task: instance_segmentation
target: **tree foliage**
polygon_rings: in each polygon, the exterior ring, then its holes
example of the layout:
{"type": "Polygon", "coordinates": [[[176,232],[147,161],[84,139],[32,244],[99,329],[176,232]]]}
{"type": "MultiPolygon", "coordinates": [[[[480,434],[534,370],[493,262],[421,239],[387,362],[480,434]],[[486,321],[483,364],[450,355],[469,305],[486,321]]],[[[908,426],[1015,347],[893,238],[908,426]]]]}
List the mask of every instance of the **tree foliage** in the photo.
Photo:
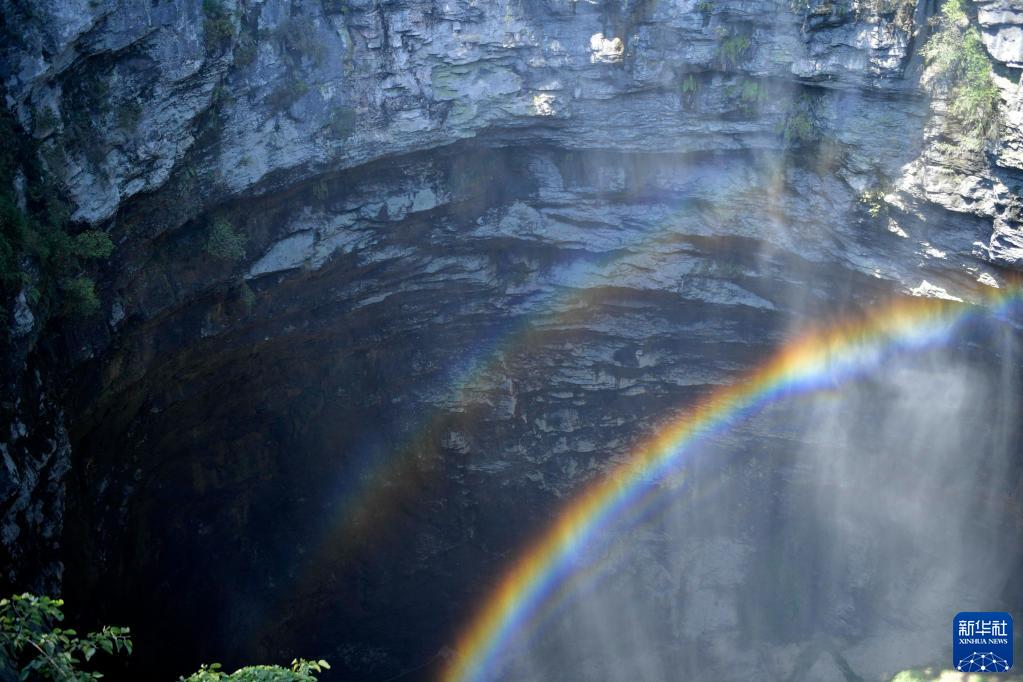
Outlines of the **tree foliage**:
{"type": "Polygon", "coordinates": [[[12,143],[0,149],[0,295],[7,300],[24,287],[43,318],[50,313],[73,315],[91,314],[97,311],[100,303],[90,271],[90,262],[110,257],[115,246],[104,231],[93,229],[71,234],[68,208],[57,189],[38,168],[31,148],[9,114],[0,112],[0,135],[12,143]]]}
{"type": "Polygon", "coordinates": [[[19,680],[58,680],[62,682],[82,682],[102,677],[101,673],[84,670],[82,666],[87,665],[98,651],[111,654],[124,652],[130,654],[133,649],[128,628],[105,626],[99,631],[79,636],[75,630],[56,626],[63,621],[62,600],[25,593],[0,600],[0,672],[17,675],[19,680]]]}
{"type": "Polygon", "coordinates": [[[928,65],[923,81],[934,90],[948,96],[948,110],[950,115],[962,125],[965,141],[975,143],[996,132],[997,112],[1000,95],[993,78],[991,66],[978,29],[972,23],[966,11],[964,0],[946,0],[937,21],[936,29],[921,51],[928,65]]]}
{"type": "MultiPolygon", "coordinates": [[[[80,636],[75,630],[58,626],[64,619],[63,600],[25,593],[0,600],[0,679],[15,677],[20,681],[51,680],[62,682],[90,682],[101,678],[103,674],[88,669],[96,653],[103,652],[109,655],[133,653],[129,628],[105,626],[100,630],[80,636]]],[[[220,664],[203,665],[198,671],[186,677],[179,678],[179,682],[317,682],[317,675],[329,669],[329,664],[323,660],[300,659],[292,660],[290,667],[267,665],[248,666],[229,673],[224,672],[220,664]]]]}
{"type": "Polygon", "coordinates": [[[312,661],[301,659],[295,659],[289,668],[278,666],[259,665],[246,667],[229,674],[222,671],[220,664],[203,665],[200,670],[186,678],[181,678],[179,682],[317,682],[316,674],[331,668],[325,660],[312,661]]]}
{"type": "Polygon", "coordinates": [[[234,36],[234,25],[232,21],[230,12],[226,9],[220,0],[203,0],[202,6],[204,17],[204,40],[207,51],[214,53],[221,51],[229,45],[234,36]]]}

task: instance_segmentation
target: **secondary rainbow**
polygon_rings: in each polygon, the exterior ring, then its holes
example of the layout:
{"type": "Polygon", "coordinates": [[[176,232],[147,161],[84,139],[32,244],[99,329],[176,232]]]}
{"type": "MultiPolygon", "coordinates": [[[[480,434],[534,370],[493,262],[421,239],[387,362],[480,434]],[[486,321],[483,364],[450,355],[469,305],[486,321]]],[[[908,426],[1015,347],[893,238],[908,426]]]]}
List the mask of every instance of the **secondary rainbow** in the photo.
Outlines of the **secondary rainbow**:
{"type": "Polygon", "coordinates": [[[441,675],[446,682],[489,679],[503,647],[526,627],[548,597],[575,571],[579,552],[596,533],[651,490],[657,481],[680,465],[692,442],[729,425],[779,397],[815,391],[870,371],[892,354],[935,345],[946,339],[957,325],[972,312],[1002,308],[1019,299],[1019,287],[1013,286],[999,292],[979,294],[983,306],[972,306],[952,301],[916,298],[902,299],[870,313],[800,335],[781,349],[771,360],[733,384],[720,388],[670,421],[666,427],[634,451],[622,464],[576,497],[541,536],[508,571],[460,637],[454,653],[441,675]]]}

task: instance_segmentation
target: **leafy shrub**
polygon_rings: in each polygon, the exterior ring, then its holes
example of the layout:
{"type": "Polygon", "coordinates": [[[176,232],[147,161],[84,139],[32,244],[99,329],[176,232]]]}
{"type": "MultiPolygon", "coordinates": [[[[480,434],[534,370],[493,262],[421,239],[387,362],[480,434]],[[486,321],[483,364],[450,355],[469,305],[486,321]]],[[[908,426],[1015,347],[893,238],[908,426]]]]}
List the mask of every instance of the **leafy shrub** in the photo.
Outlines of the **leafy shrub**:
{"type": "Polygon", "coordinates": [[[768,92],[766,86],[759,80],[752,78],[743,78],[740,82],[730,88],[730,95],[737,97],[742,108],[752,111],[758,109],[768,101],[768,92]]]}
{"type": "Polygon", "coordinates": [[[329,669],[329,665],[325,660],[311,661],[303,659],[295,659],[289,668],[262,665],[245,667],[229,674],[222,672],[220,664],[203,665],[199,671],[185,678],[180,678],[179,682],[317,682],[316,674],[329,669]]]}
{"type": "Polygon", "coordinates": [[[17,291],[26,287],[34,293],[32,302],[41,325],[52,313],[73,314],[93,314],[100,304],[93,281],[87,274],[89,261],[108,258],[113,250],[113,242],[100,230],[88,230],[75,235],[69,233],[69,209],[56,186],[46,178],[37,162],[38,156],[31,137],[23,134],[8,112],[0,111],[0,138],[10,143],[0,147],[0,298],[10,301],[17,291]],[[19,182],[22,190],[14,190],[19,182]]]}
{"type": "Polygon", "coordinates": [[[856,3],[857,17],[890,17],[893,26],[910,34],[914,29],[914,22],[913,17],[917,3],[913,0],[869,0],[856,3]]]}
{"type": "MultiPolygon", "coordinates": [[[[111,655],[118,653],[132,654],[132,645],[129,628],[105,626],[99,631],[80,636],[75,630],[54,627],[63,620],[63,600],[25,593],[0,600],[0,679],[16,676],[20,680],[38,679],[57,680],[61,682],[90,682],[102,677],[101,673],[83,670],[81,665],[89,663],[99,650],[111,655]]],[[[259,665],[242,668],[230,674],[223,672],[220,664],[204,665],[191,676],[179,678],[179,682],[317,682],[316,675],[331,668],[325,660],[294,659],[289,667],[259,665]]]]}
{"type": "Polygon", "coordinates": [[[691,108],[696,102],[701,86],[700,80],[694,74],[690,73],[682,81],[680,86],[682,105],[686,108],[691,108]]]}
{"type": "Polygon", "coordinates": [[[88,230],[71,237],[64,229],[60,211],[54,210],[53,222],[41,222],[37,216],[29,216],[19,208],[10,195],[0,193],[0,285],[16,288],[32,280],[23,270],[21,259],[27,256],[42,265],[44,279],[38,284],[50,299],[56,297],[60,299],[59,312],[66,315],[91,315],[99,309],[100,302],[95,290],[95,282],[82,271],[86,261],[109,258],[115,245],[103,231],[88,230]]]}
{"type": "Polygon", "coordinates": [[[816,142],[820,137],[820,131],[813,114],[813,102],[809,97],[803,96],[793,105],[776,128],[786,147],[793,147],[816,142]]]}
{"type": "Polygon", "coordinates": [[[255,61],[258,53],[258,44],[254,37],[246,37],[239,40],[234,50],[234,66],[243,67],[248,65],[255,61]]]}
{"type": "Polygon", "coordinates": [[[761,104],[767,100],[767,90],[763,83],[754,79],[745,79],[741,85],[740,94],[741,99],[749,103],[761,104]]]}
{"type": "Polygon", "coordinates": [[[876,218],[887,212],[887,203],[885,199],[886,190],[878,185],[865,190],[859,197],[859,202],[864,205],[868,213],[872,218],[876,218]]]}
{"type": "Polygon", "coordinates": [[[721,66],[726,69],[733,69],[748,58],[752,44],[751,40],[748,36],[732,34],[728,34],[723,37],[718,49],[717,58],[721,66]]]}
{"type": "Polygon", "coordinates": [[[217,219],[209,226],[205,247],[207,253],[221,260],[236,261],[244,258],[246,239],[234,229],[231,223],[224,219],[217,219]]]}
{"type": "Polygon", "coordinates": [[[203,0],[204,28],[204,41],[207,51],[213,53],[218,52],[229,45],[234,36],[234,26],[231,19],[231,15],[219,0],[203,0]]]}
{"type": "Polygon", "coordinates": [[[974,145],[996,132],[997,109],[1000,95],[992,76],[991,66],[978,29],[972,25],[962,0],[946,0],[937,22],[937,27],[921,51],[928,64],[923,81],[935,91],[945,94],[949,97],[948,113],[961,124],[967,145],[974,145]]]}
{"type": "Polygon", "coordinates": [[[63,299],[62,312],[71,316],[78,316],[82,317],[92,315],[99,311],[100,301],[95,289],[95,283],[89,276],[81,275],[76,277],[66,279],[61,281],[60,288],[63,299]]]}
{"type": "Polygon", "coordinates": [[[812,141],[816,138],[814,123],[807,113],[803,111],[796,111],[786,117],[780,131],[786,146],[790,146],[812,141]]]}
{"type": "Polygon", "coordinates": [[[79,636],[75,630],[55,627],[55,623],[63,622],[62,600],[26,593],[0,600],[0,674],[17,675],[19,680],[36,679],[59,680],[63,682],[83,682],[100,678],[100,673],[82,670],[81,666],[90,662],[97,651],[113,654],[122,652],[131,653],[132,647],[128,628],[105,626],[99,631],[79,636]]]}
{"type": "Polygon", "coordinates": [[[100,230],[87,230],[75,236],[74,241],[74,254],[83,258],[91,258],[95,259],[108,258],[112,253],[114,246],[108,235],[100,230]]]}

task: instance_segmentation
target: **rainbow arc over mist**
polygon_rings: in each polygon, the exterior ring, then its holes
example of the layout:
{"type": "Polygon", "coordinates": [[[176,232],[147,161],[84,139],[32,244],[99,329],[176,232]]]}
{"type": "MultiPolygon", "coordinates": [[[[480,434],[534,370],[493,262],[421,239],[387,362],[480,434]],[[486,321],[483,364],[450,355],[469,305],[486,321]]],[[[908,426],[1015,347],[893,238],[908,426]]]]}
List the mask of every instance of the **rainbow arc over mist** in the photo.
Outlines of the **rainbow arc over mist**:
{"type": "Polygon", "coordinates": [[[580,552],[592,538],[621,515],[650,496],[651,485],[684,464],[694,442],[730,426],[779,398],[833,388],[838,383],[869,374],[890,356],[938,345],[948,340],[956,328],[974,315],[1005,313],[1007,307],[1021,300],[1021,288],[1015,284],[1004,289],[978,293],[980,306],[929,298],[904,298],[861,315],[799,335],[764,364],[734,383],[720,388],[669,421],[666,427],[636,448],[624,462],[582,492],[564,508],[554,521],[507,571],[460,636],[440,678],[448,682],[491,679],[500,671],[496,670],[499,657],[518,635],[531,627],[547,601],[564,586],[578,569],[580,552]]]}

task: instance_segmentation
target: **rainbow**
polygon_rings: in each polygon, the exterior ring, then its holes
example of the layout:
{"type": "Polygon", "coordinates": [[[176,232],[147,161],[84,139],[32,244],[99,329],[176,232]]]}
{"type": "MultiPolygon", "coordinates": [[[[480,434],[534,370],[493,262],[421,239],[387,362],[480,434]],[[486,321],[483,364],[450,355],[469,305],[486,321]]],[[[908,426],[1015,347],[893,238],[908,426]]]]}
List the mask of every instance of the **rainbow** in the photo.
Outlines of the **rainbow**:
{"type": "Polygon", "coordinates": [[[1020,288],[1015,285],[994,293],[979,293],[980,307],[941,299],[905,298],[867,314],[799,335],[766,363],[733,384],[722,387],[673,418],[660,432],[639,446],[623,463],[579,494],[507,572],[462,633],[440,677],[447,682],[492,679],[501,653],[531,622],[552,595],[563,594],[579,563],[580,552],[593,537],[615,519],[650,497],[653,483],[676,471],[694,442],[730,425],[779,398],[833,387],[838,382],[866,374],[891,355],[932,346],[948,339],[952,331],[968,317],[993,308],[997,311],[1020,299],[1020,288]]]}

